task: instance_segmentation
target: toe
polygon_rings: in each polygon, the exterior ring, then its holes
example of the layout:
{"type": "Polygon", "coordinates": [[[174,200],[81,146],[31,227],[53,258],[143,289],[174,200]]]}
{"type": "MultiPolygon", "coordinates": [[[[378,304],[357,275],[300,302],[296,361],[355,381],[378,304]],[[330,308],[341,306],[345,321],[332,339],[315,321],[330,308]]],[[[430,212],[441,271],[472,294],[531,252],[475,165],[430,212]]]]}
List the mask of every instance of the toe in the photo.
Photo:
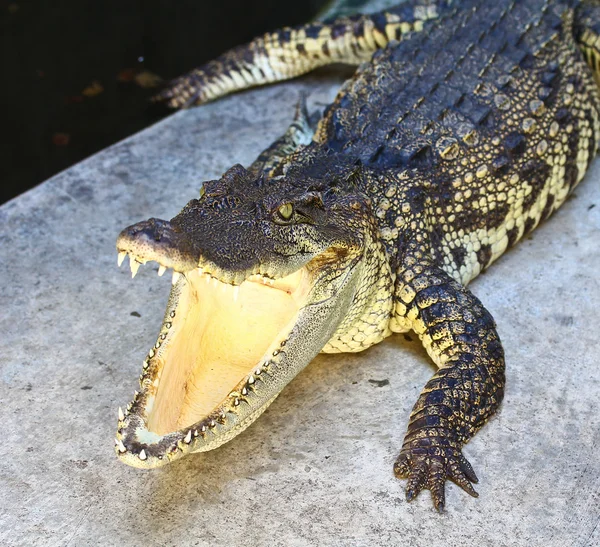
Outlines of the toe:
{"type": "Polygon", "coordinates": [[[427,480],[427,475],[428,473],[426,465],[422,464],[410,471],[408,483],[406,489],[406,498],[409,502],[413,500],[421,491],[424,487],[427,480]]]}
{"type": "Polygon", "coordinates": [[[461,455],[459,461],[461,469],[468,479],[473,483],[479,483],[478,478],[475,473],[471,465],[465,457],[461,455]]]}
{"type": "MultiPolygon", "coordinates": [[[[470,477],[463,472],[462,467],[455,463],[450,465],[448,472],[448,477],[465,491],[469,494],[474,497],[478,497],[478,493],[474,489],[471,483],[470,477]]],[[[474,476],[474,473],[471,475],[474,476]]]]}

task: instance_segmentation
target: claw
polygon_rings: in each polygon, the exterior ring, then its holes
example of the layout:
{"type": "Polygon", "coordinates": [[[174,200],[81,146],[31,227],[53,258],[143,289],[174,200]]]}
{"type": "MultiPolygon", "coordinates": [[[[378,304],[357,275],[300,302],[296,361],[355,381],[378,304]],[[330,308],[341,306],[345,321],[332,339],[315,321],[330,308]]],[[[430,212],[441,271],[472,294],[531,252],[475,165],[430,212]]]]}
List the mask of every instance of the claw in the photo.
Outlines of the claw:
{"type": "Polygon", "coordinates": [[[465,457],[461,456],[459,463],[461,468],[463,472],[469,480],[474,483],[478,483],[479,481],[471,465],[465,457]]]}
{"type": "Polygon", "coordinates": [[[474,489],[471,483],[464,475],[457,475],[450,471],[449,478],[456,484],[469,494],[474,497],[478,497],[478,493],[474,489]]]}
{"type": "Polygon", "coordinates": [[[474,490],[473,486],[467,482],[466,487],[464,487],[461,485],[460,485],[463,489],[466,492],[475,498],[478,498],[479,496],[478,492],[474,490]]]}
{"type": "Polygon", "coordinates": [[[425,465],[422,465],[411,471],[406,489],[406,498],[409,502],[413,500],[421,491],[424,488],[426,481],[427,470],[425,465]]]}
{"type": "Polygon", "coordinates": [[[474,497],[478,497],[478,493],[474,489],[471,482],[477,482],[477,478],[472,468],[466,459],[463,457],[464,462],[460,461],[458,466],[455,462],[450,465],[447,473],[449,478],[469,494],[474,497]],[[465,470],[465,463],[469,467],[465,470]]]}
{"type": "Polygon", "coordinates": [[[418,494],[419,493],[414,490],[408,490],[407,488],[405,496],[407,501],[407,502],[411,502],[414,498],[415,499],[418,494]]]}
{"type": "Polygon", "coordinates": [[[445,503],[445,477],[436,477],[430,481],[429,490],[430,488],[431,495],[435,509],[440,513],[444,511],[445,503]]]}

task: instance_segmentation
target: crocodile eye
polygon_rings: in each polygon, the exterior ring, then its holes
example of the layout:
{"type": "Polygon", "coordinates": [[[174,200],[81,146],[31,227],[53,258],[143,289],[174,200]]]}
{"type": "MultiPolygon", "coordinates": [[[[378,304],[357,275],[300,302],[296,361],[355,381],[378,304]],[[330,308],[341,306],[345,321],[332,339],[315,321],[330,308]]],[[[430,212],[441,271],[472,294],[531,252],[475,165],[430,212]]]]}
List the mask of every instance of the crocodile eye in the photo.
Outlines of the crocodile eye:
{"type": "Polygon", "coordinates": [[[294,213],[294,208],[292,204],[293,203],[286,203],[282,205],[277,209],[277,213],[280,219],[284,221],[289,221],[292,217],[294,213]]]}
{"type": "Polygon", "coordinates": [[[199,195],[199,199],[202,199],[206,192],[205,187],[203,184],[202,187],[200,189],[199,195]]]}

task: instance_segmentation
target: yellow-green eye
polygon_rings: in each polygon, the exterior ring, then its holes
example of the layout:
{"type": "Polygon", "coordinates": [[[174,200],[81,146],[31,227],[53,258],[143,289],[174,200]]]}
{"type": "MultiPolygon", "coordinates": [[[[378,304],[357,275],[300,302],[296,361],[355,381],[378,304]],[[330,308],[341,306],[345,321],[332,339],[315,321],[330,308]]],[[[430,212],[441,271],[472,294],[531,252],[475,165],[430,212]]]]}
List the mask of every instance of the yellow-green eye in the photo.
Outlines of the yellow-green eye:
{"type": "Polygon", "coordinates": [[[203,185],[200,190],[199,195],[199,199],[200,199],[205,195],[206,189],[205,191],[205,186],[203,185]]]}
{"type": "Polygon", "coordinates": [[[290,203],[285,203],[279,207],[277,211],[280,218],[285,221],[289,221],[292,218],[294,211],[293,205],[290,203]]]}

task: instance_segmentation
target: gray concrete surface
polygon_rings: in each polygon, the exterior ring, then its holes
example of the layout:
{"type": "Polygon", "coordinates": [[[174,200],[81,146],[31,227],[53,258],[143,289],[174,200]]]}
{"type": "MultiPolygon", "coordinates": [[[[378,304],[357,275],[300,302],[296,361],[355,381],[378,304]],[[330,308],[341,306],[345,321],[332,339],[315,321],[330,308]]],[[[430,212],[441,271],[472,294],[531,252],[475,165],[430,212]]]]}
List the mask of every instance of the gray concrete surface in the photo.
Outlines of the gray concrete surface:
{"type": "Polygon", "coordinates": [[[182,459],[169,467],[145,473],[120,464],[112,452],[118,405],[126,404],[135,388],[143,357],[158,331],[170,284],[146,266],[132,282],[127,269],[116,269],[115,237],[123,226],[150,216],[169,218],[198,193],[200,181],[216,177],[235,162],[247,163],[288,125],[300,89],[309,90],[312,105],[331,100],[342,76],[320,76],[241,94],[201,108],[180,113],[74,167],[0,208],[0,345],[0,545],[432,545],[600,546],[600,372],[598,366],[600,286],[600,161],[571,199],[557,214],[471,286],[496,317],[508,356],[508,387],[503,409],[464,450],[480,477],[479,499],[472,499],[455,486],[448,486],[447,513],[434,513],[427,491],[409,506],[404,499],[404,483],[393,478],[392,465],[400,447],[410,409],[434,369],[417,343],[398,335],[360,355],[320,356],[293,382],[255,425],[219,450],[182,459]],[[380,388],[369,380],[386,380],[390,384],[380,388]]]}

